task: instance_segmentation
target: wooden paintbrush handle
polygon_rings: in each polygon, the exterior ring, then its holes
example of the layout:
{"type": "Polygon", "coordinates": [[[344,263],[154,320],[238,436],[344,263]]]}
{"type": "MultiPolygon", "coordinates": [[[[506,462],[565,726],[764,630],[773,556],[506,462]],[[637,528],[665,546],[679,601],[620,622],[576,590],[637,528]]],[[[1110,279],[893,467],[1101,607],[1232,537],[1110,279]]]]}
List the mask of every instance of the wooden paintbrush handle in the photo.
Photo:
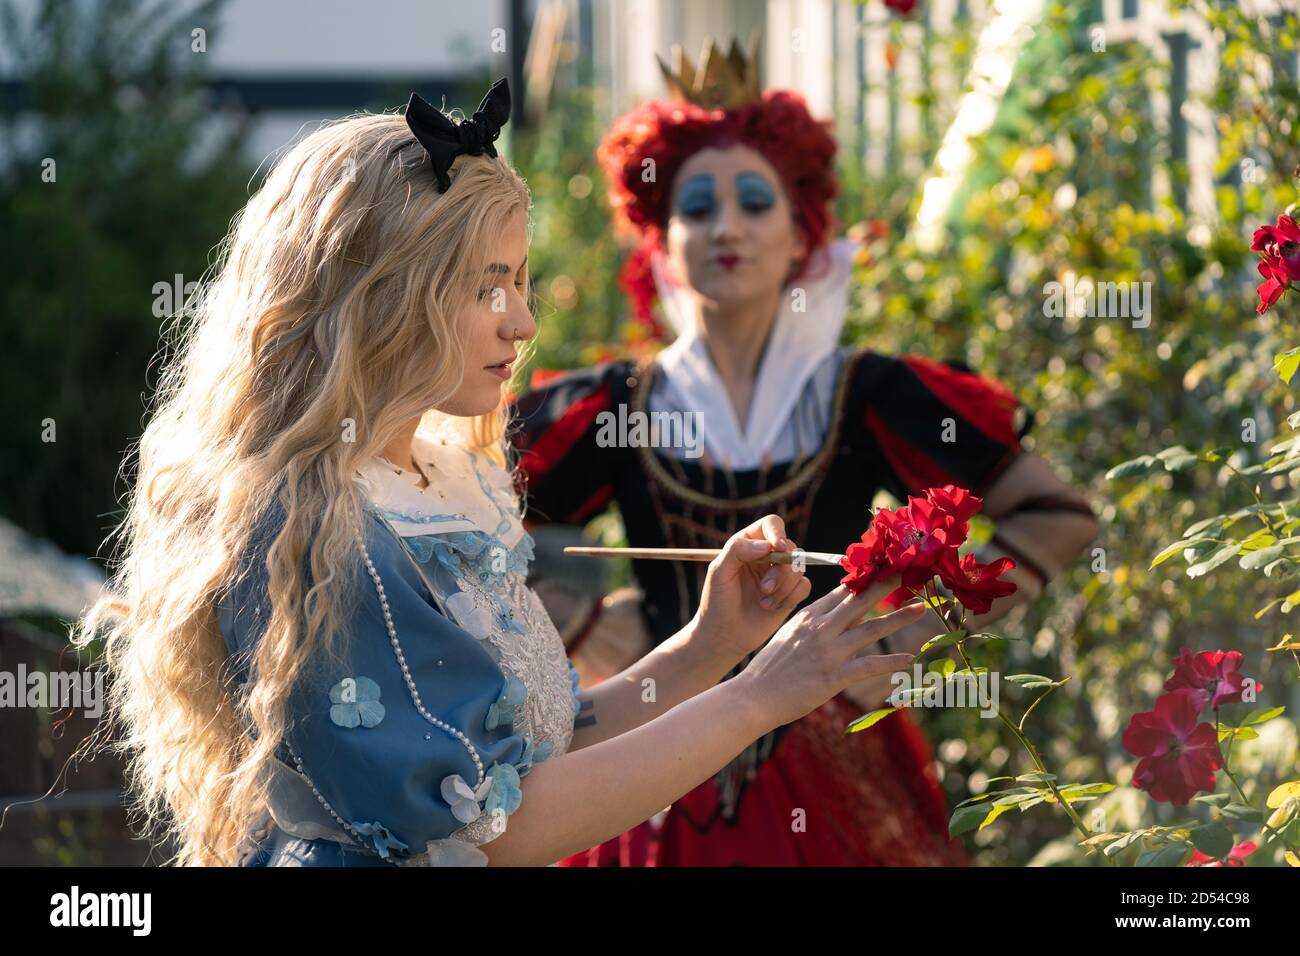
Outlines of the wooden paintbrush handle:
{"type": "MultiPolygon", "coordinates": [[[[629,548],[587,547],[564,547],[564,553],[595,557],[628,558],[643,560],[711,561],[721,553],[721,549],[689,548],[629,548]]],[[[843,555],[804,551],[803,555],[806,565],[838,565],[843,555]]],[[[771,563],[790,564],[798,551],[772,553],[761,559],[771,563]]]]}

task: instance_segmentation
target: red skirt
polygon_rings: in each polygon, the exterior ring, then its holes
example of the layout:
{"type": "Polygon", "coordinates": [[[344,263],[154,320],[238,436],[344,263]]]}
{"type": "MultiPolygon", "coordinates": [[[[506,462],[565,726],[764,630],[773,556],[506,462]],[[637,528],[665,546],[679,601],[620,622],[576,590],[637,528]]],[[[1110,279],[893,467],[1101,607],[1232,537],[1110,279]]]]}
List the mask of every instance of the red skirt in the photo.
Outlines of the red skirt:
{"type": "Polygon", "coordinates": [[[897,714],[867,730],[847,736],[844,729],[863,712],[861,707],[839,696],[790,726],[742,793],[736,818],[729,822],[717,815],[718,787],[712,778],[673,804],[659,820],[647,821],[616,838],[560,862],[561,866],[950,866],[970,863],[959,843],[948,838],[948,810],[933,770],[929,744],[905,712],[897,714]],[[695,823],[715,819],[714,824],[701,831],[695,823]]]}

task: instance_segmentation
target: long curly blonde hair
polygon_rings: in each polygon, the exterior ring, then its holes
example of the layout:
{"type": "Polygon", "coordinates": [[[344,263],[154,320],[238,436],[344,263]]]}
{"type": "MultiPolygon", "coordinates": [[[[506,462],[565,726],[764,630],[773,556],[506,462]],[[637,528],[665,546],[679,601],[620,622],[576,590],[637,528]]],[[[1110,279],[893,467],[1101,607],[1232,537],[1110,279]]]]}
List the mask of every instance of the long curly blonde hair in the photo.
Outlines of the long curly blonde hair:
{"type": "Polygon", "coordinates": [[[176,322],[150,420],[139,442],[133,488],[118,538],[111,588],[74,629],[74,644],[104,639],[111,719],[99,743],[126,754],[134,810],[150,835],[176,838],[180,865],[230,865],[249,849],[248,834],[267,804],[267,773],[285,731],[285,702],[304,664],[320,652],[337,653],[336,633],[354,589],[363,503],[352,475],[414,420],[457,430],[465,444],[503,463],[504,409],[473,419],[452,420],[434,410],[457,389],[463,372],[464,322],[509,217],[531,204],[525,183],[503,158],[460,157],[451,169],[452,186],[440,195],[427,157],[400,115],[360,114],[324,125],[287,152],[237,217],[193,309],[193,320],[176,322]],[[216,619],[215,604],[233,579],[259,520],[274,505],[285,515],[266,557],[270,618],[249,664],[256,678],[239,690],[216,619]]]}

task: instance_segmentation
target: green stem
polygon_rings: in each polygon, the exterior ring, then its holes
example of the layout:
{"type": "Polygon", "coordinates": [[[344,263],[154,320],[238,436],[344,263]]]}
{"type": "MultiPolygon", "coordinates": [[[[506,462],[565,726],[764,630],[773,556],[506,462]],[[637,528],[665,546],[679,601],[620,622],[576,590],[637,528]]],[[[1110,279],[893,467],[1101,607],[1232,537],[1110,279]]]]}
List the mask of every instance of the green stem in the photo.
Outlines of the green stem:
{"type": "MultiPolygon", "coordinates": [[[[1242,803],[1247,806],[1251,805],[1235,775],[1231,771],[1228,765],[1228,760],[1225,755],[1224,765],[1221,769],[1227,777],[1237,793],[1242,803]]],[[[1272,833],[1279,833],[1265,821],[1260,824],[1264,831],[1272,833]]],[[[1218,715],[1216,710],[1216,732],[1219,724],[1218,715]]],[[[1284,844],[1288,845],[1284,839],[1284,844]]]]}
{"type": "Polygon", "coordinates": [[[1235,788],[1242,803],[1249,806],[1249,802],[1245,795],[1243,790],[1233,773],[1229,769],[1225,761],[1223,771],[1235,788]]]}
{"type": "MultiPolygon", "coordinates": [[[[1224,764],[1223,768],[1226,772],[1230,763],[1231,751],[1236,739],[1235,733],[1230,739],[1224,756],[1224,764]]],[[[1216,740],[1221,730],[1221,723],[1217,706],[1214,711],[1215,717],[1216,740]]]]}
{"type": "MultiPolygon", "coordinates": [[[[1049,772],[1038,750],[1018,726],[1004,713],[999,705],[997,709],[997,716],[1022,745],[1039,771],[1046,776],[1049,772]]],[[[1046,779],[1044,782],[1072,823],[1085,840],[1093,836],[1076,811],[1066,800],[1053,779],[1046,779]]],[[[974,665],[964,649],[964,642],[958,642],[955,646],[967,669],[974,674],[974,665]]]]}
{"type": "MultiPolygon", "coordinates": [[[[1246,476],[1237,469],[1225,458],[1222,463],[1233,475],[1244,482],[1261,511],[1255,513],[1270,533],[1274,531],[1272,523],[1262,509],[1265,507],[1257,492],[1257,486],[1249,481],[1246,476]]],[[[1285,515],[1285,506],[1283,505],[1283,514],[1285,515]]]]}
{"type": "Polygon", "coordinates": [[[1047,697],[1055,688],[1055,684],[1046,691],[1029,706],[1023,715],[1019,723],[1019,727],[1023,731],[1026,720],[1039,703],[1047,697]]]}

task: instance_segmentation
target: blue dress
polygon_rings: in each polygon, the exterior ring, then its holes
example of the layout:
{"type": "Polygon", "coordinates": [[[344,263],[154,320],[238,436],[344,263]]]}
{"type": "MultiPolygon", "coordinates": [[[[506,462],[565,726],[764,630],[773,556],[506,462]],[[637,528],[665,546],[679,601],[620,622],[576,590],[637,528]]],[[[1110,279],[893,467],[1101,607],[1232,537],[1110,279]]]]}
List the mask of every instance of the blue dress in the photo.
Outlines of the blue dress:
{"type": "MultiPolygon", "coordinates": [[[[361,471],[368,507],[356,587],[337,662],[322,652],[302,674],[287,704],[288,728],[273,769],[270,805],[254,836],[258,846],[240,865],[318,866],[481,865],[488,861],[479,847],[500,835],[523,798],[522,780],[533,766],[568,749],[579,704],[577,676],[540,601],[524,583],[533,543],[522,527],[508,475],[491,461],[417,433],[416,461],[437,463],[439,496],[419,492],[381,460],[361,471]]],[[[241,574],[218,602],[218,621],[241,684],[249,681],[249,664],[268,611],[264,557],[276,523],[272,516],[247,552],[241,574]]]]}

